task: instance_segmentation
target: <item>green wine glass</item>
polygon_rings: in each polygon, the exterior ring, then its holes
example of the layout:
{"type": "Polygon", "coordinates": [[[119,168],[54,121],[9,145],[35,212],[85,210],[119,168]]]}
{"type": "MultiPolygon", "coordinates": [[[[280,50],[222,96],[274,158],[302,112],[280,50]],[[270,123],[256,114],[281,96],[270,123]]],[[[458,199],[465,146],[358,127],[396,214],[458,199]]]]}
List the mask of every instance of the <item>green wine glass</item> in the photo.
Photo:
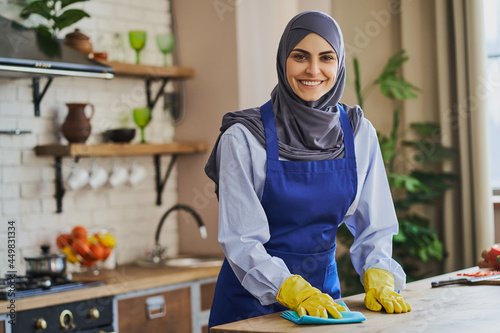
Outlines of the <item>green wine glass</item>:
{"type": "Polygon", "coordinates": [[[147,34],[146,35],[146,31],[140,30],[134,30],[129,32],[129,39],[131,47],[136,51],[136,64],[140,64],[140,54],[141,50],[145,47],[147,34]]]}
{"type": "Polygon", "coordinates": [[[162,33],[156,35],[156,42],[159,49],[163,54],[163,66],[168,66],[168,63],[167,56],[173,49],[175,41],[174,35],[170,33],[162,33]]]}
{"type": "Polygon", "coordinates": [[[135,108],[133,111],[133,117],[134,121],[140,129],[141,139],[140,143],[146,143],[145,139],[144,128],[148,125],[151,120],[151,110],[147,107],[143,107],[141,108],[135,108]]]}

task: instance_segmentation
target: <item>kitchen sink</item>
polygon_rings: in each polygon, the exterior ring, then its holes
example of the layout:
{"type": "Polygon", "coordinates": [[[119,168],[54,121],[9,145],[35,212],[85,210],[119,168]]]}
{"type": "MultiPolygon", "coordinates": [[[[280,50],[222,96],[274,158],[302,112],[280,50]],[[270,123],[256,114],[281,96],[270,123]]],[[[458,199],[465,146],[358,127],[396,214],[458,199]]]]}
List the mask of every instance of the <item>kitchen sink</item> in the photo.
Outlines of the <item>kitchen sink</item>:
{"type": "Polygon", "coordinates": [[[220,266],[223,262],[223,258],[217,257],[173,257],[171,258],[167,258],[163,260],[163,264],[167,266],[178,267],[199,267],[220,266]]]}
{"type": "Polygon", "coordinates": [[[187,255],[183,256],[180,256],[165,258],[160,261],[156,263],[149,259],[141,259],[137,261],[138,266],[151,267],[166,267],[164,266],[173,267],[210,267],[221,266],[223,262],[224,258],[223,257],[203,256],[192,256],[187,255]]]}

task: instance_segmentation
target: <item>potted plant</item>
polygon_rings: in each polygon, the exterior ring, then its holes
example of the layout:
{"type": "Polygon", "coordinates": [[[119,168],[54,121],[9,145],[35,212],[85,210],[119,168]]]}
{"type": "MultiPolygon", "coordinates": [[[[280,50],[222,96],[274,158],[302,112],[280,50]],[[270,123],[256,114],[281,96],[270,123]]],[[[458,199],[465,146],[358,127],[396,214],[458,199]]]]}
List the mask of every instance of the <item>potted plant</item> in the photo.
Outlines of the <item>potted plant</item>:
{"type": "MultiPolygon", "coordinates": [[[[437,206],[444,192],[451,187],[456,178],[453,174],[445,173],[440,171],[439,164],[445,160],[453,158],[455,152],[451,149],[443,146],[433,138],[440,136],[440,125],[432,123],[410,123],[410,128],[418,137],[413,140],[401,140],[399,130],[399,110],[395,109],[393,115],[393,122],[391,132],[387,135],[377,132],[399,223],[399,233],[393,238],[394,254],[394,259],[400,263],[407,274],[407,281],[417,280],[431,272],[420,273],[422,264],[434,260],[440,261],[443,257],[443,248],[436,231],[430,228],[430,219],[412,211],[414,205],[424,205],[437,206]],[[405,162],[405,167],[400,169],[401,161],[405,162]]],[[[403,63],[409,59],[404,50],[395,53],[388,61],[378,78],[362,90],[359,60],[353,59],[355,78],[355,90],[359,105],[363,109],[363,103],[369,90],[373,87],[378,85],[382,94],[386,97],[393,100],[402,100],[416,98],[419,90],[398,73],[403,63]]],[[[363,288],[351,263],[349,254],[345,253],[338,258],[339,273],[342,278],[345,295],[363,292],[363,288]]],[[[339,230],[338,234],[340,242],[348,247],[353,243],[353,237],[344,225],[339,230]]]]}
{"type": "Polygon", "coordinates": [[[81,9],[68,9],[66,8],[74,3],[88,1],[90,0],[37,0],[30,3],[22,9],[20,14],[21,18],[26,19],[32,15],[36,15],[42,17],[47,20],[45,24],[40,24],[32,29],[36,30],[42,36],[53,38],[57,38],[60,31],[65,28],[68,27],[86,17],[90,17],[90,15],[81,9]]]}

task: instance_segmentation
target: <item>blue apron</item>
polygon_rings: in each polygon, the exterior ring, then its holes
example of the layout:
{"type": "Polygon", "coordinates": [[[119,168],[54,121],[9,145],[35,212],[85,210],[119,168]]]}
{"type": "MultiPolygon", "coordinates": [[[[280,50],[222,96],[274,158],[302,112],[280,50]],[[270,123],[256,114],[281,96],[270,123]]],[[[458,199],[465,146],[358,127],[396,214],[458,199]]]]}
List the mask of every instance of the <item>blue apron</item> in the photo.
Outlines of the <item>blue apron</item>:
{"type": "MultiPolygon", "coordinates": [[[[266,178],[261,202],[267,216],[270,232],[270,239],[264,246],[269,254],[282,259],[292,274],[299,274],[315,287],[337,299],[341,297],[340,286],[335,259],[335,240],[338,227],[355,197],[357,189],[357,175],[353,134],[347,114],[339,104],[340,120],[344,136],[345,157],[340,159],[313,161],[279,161],[278,144],[275,121],[271,100],[260,108],[266,139],[266,178]]],[[[278,302],[265,307],[243,287],[233,272],[228,262],[224,260],[217,282],[209,320],[209,327],[285,310],[278,302]]]]}

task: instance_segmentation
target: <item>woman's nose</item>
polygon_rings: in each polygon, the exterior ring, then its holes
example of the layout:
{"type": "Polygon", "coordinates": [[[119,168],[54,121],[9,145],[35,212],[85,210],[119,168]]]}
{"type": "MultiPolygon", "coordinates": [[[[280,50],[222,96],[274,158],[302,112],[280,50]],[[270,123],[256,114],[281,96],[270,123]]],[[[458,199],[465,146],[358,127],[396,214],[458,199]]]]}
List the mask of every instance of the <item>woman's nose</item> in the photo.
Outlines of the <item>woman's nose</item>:
{"type": "Polygon", "coordinates": [[[318,74],[319,74],[320,71],[319,66],[319,62],[314,60],[311,60],[309,63],[308,67],[306,69],[306,73],[307,73],[314,76],[318,74]]]}

